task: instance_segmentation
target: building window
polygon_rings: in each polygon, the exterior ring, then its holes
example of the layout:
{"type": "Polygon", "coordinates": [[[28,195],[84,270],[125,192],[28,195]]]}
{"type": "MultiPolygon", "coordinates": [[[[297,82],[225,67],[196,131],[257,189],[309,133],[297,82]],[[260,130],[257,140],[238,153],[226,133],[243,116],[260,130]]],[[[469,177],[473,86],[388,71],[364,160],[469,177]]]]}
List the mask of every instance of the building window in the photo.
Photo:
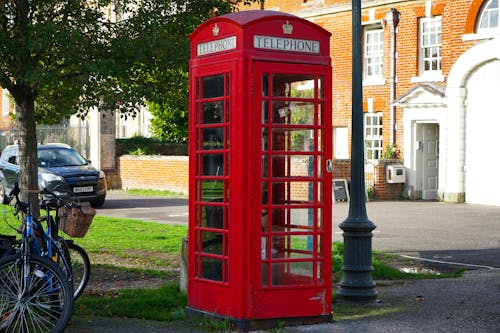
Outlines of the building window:
{"type": "Polygon", "coordinates": [[[442,20],[440,16],[429,18],[422,18],[420,21],[420,71],[422,75],[436,73],[441,74],[441,44],[442,46],[441,32],[442,20]]]}
{"type": "Polygon", "coordinates": [[[119,121],[119,127],[118,138],[127,138],[127,122],[125,118],[120,116],[119,121]]]}
{"type": "Polygon", "coordinates": [[[366,29],[364,35],[364,76],[365,84],[369,84],[375,81],[383,80],[383,29],[366,29]]]}
{"type": "Polygon", "coordinates": [[[382,112],[377,112],[375,113],[365,113],[365,140],[366,158],[369,160],[373,160],[381,158],[382,148],[382,112]]]}
{"type": "Polygon", "coordinates": [[[7,89],[2,89],[2,116],[5,117],[9,116],[10,111],[10,107],[9,94],[7,89]]]}
{"type": "Polygon", "coordinates": [[[500,26],[500,0],[490,0],[485,3],[479,17],[479,23],[477,28],[478,32],[482,32],[487,31],[491,29],[498,29],[500,26]]]}

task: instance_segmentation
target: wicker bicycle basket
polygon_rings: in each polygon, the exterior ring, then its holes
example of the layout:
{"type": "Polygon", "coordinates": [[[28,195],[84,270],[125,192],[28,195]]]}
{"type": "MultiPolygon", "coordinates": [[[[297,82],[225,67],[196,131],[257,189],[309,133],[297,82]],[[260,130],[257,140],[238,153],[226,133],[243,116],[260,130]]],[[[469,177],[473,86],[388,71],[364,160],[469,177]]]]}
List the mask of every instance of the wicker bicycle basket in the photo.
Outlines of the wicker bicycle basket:
{"type": "Polygon", "coordinates": [[[59,218],[60,216],[59,229],[68,235],[72,237],[80,238],[85,236],[94,217],[97,211],[91,207],[89,203],[85,202],[80,203],[81,208],[75,208],[63,207],[59,208],[59,218]]]}

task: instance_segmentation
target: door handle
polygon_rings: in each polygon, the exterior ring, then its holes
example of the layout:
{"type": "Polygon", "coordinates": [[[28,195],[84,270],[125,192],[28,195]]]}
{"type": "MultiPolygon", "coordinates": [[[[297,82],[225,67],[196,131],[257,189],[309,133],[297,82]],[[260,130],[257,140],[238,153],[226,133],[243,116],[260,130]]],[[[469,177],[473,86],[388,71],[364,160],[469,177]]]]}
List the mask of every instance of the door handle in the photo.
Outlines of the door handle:
{"type": "Polygon", "coordinates": [[[333,169],[333,164],[331,159],[328,159],[326,162],[326,170],[328,173],[332,173],[333,169]]]}

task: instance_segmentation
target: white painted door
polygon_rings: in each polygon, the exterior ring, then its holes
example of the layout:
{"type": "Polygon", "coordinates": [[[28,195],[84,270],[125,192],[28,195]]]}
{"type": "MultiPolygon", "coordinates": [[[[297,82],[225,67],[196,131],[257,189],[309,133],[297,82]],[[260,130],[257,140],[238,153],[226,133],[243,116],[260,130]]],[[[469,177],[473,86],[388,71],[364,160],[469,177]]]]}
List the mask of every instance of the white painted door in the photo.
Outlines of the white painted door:
{"type": "Polygon", "coordinates": [[[439,124],[422,124],[423,132],[423,164],[422,169],[423,173],[422,178],[422,199],[427,200],[433,200],[437,199],[439,167],[439,124]]]}
{"type": "Polygon", "coordinates": [[[474,71],[467,83],[466,131],[465,200],[468,203],[500,206],[500,178],[497,171],[500,164],[500,155],[498,148],[500,117],[500,60],[486,64],[474,71]]]}

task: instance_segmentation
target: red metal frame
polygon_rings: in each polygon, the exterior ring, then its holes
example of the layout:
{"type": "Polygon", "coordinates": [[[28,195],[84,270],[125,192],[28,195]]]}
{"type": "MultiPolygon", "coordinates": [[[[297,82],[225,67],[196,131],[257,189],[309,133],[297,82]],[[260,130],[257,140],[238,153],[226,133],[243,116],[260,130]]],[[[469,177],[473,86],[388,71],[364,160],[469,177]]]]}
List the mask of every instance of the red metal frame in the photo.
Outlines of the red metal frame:
{"type": "Polygon", "coordinates": [[[214,18],[201,25],[192,35],[192,54],[190,66],[190,170],[188,310],[243,321],[253,321],[283,318],[331,318],[331,197],[331,173],[326,171],[327,162],[331,157],[331,70],[329,53],[329,33],[312,23],[288,14],[263,11],[250,11],[214,18]],[[269,40],[280,44],[313,41],[314,52],[278,51],[260,46],[254,39],[260,36],[271,36],[269,40]],[[284,29],[293,26],[293,34],[284,29]]]}

